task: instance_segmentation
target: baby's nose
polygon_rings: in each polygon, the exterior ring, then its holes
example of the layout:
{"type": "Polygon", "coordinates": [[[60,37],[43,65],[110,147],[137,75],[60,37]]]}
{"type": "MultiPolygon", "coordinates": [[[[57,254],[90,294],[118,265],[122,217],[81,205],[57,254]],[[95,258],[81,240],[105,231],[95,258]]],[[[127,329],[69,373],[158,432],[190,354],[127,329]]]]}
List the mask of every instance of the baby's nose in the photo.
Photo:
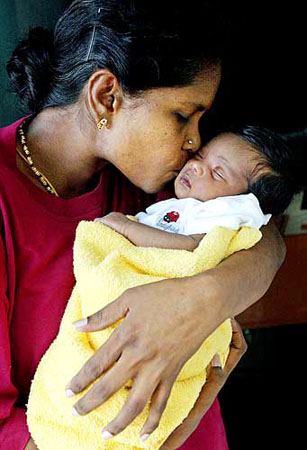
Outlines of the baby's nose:
{"type": "Polygon", "coordinates": [[[194,162],[193,160],[192,166],[193,170],[196,175],[201,176],[204,174],[204,168],[202,163],[200,162],[202,161],[195,160],[194,162]]]}

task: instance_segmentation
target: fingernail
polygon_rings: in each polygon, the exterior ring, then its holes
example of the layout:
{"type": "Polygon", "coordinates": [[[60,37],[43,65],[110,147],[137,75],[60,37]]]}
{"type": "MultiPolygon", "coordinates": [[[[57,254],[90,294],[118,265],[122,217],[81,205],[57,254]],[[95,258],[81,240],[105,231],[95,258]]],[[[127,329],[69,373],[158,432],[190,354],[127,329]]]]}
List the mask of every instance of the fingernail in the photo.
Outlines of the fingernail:
{"type": "Polygon", "coordinates": [[[82,319],[74,322],[71,324],[75,327],[81,327],[87,325],[88,321],[88,318],[84,318],[82,319]]]}
{"type": "Polygon", "coordinates": [[[103,440],[106,440],[113,437],[113,434],[106,430],[105,429],[102,433],[102,436],[103,440]]]}
{"type": "Polygon", "coordinates": [[[150,435],[151,434],[144,434],[142,435],[141,435],[140,439],[141,441],[145,441],[150,435]]]}
{"type": "Polygon", "coordinates": [[[80,416],[80,415],[74,406],[73,408],[72,406],[72,415],[76,416],[80,416]]]}
{"type": "Polygon", "coordinates": [[[67,397],[71,397],[75,395],[75,394],[71,389],[67,389],[65,390],[65,394],[67,397]]]}
{"type": "Polygon", "coordinates": [[[216,353],[213,358],[212,361],[212,367],[217,367],[222,368],[222,365],[221,360],[219,354],[216,353]]]}

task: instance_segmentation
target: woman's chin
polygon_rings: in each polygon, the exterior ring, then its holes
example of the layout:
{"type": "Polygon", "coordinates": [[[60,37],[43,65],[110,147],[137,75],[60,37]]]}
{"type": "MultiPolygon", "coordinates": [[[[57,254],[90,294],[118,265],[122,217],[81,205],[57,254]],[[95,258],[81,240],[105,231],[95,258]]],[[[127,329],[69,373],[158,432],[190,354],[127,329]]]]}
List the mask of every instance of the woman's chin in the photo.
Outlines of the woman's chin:
{"type": "Polygon", "coordinates": [[[168,179],[164,180],[158,179],[151,179],[133,180],[132,183],[136,186],[143,190],[145,193],[150,194],[155,194],[162,190],[166,189],[169,190],[173,190],[174,188],[174,173],[171,179],[169,176],[168,179]]]}
{"type": "Polygon", "coordinates": [[[144,182],[135,183],[135,185],[141,189],[147,194],[154,194],[160,191],[161,189],[160,184],[154,183],[155,182],[148,183],[148,181],[142,181],[144,182]]]}

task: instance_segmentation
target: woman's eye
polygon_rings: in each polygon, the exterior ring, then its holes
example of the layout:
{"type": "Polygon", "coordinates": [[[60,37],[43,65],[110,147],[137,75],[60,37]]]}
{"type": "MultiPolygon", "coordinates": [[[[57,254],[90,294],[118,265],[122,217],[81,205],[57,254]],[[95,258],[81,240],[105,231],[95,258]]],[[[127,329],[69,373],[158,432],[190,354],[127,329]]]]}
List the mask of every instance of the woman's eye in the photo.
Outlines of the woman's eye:
{"type": "Polygon", "coordinates": [[[188,121],[189,119],[190,118],[183,115],[180,113],[176,113],[176,114],[178,121],[179,121],[183,123],[189,122],[188,121]]]}

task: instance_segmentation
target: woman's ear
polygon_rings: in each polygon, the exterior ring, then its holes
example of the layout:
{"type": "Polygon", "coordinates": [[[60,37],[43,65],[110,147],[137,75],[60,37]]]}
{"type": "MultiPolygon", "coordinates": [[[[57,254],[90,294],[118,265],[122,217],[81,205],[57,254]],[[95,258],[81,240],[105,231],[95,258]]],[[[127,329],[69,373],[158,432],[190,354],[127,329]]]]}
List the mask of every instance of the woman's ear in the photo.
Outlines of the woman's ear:
{"type": "Polygon", "coordinates": [[[90,78],[87,85],[87,99],[90,111],[97,124],[104,116],[110,123],[112,120],[112,116],[118,112],[122,103],[123,93],[116,76],[109,71],[104,69],[102,69],[95,72],[90,78]]]}

